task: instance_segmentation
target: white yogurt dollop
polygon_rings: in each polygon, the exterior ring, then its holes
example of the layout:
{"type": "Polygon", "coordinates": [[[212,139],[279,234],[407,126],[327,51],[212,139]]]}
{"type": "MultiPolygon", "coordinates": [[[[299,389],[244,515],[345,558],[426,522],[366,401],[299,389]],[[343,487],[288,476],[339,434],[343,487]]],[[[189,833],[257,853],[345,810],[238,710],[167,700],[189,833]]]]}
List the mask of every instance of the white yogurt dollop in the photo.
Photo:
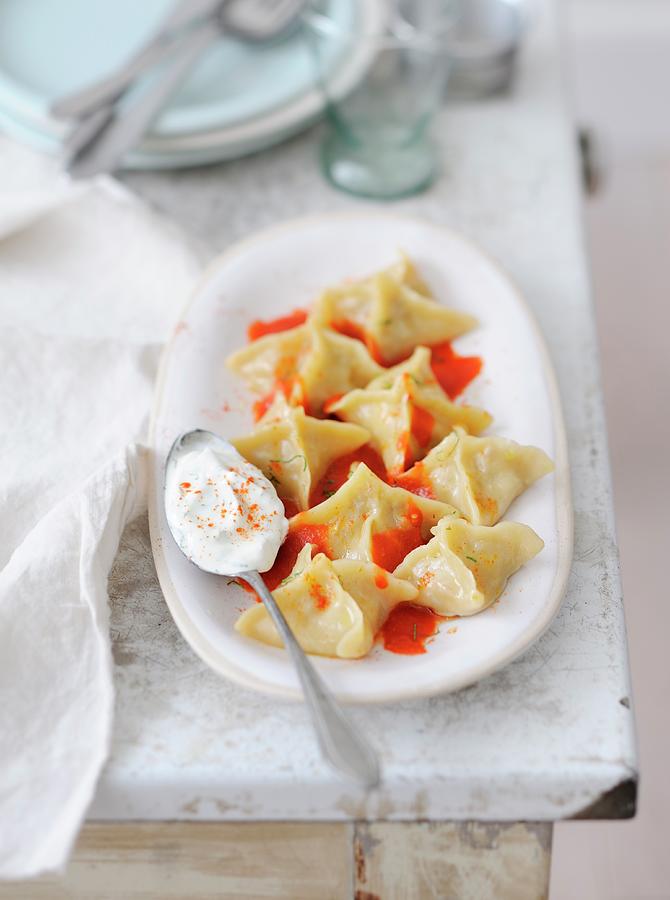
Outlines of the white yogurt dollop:
{"type": "Polygon", "coordinates": [[[186,556],[206,571],[230,575],[249,570],[266,571],[271,568],[288,531],[284,508],[273,486],[260,470],[243,458],[232,445],[224,441],[207,440],[204,435],[199,435],[192,443],[186,441],[170,461],[166,475],[165,509],[171,533],[186,556]]]}

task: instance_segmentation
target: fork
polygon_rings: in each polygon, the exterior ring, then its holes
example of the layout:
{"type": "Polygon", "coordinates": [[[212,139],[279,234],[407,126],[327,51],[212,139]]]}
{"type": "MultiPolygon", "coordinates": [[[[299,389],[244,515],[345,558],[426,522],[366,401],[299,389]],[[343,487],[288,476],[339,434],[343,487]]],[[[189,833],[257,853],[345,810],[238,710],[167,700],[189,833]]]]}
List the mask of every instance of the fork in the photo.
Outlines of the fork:
{"type": "Polygon", "coordinates": [[[296,21],[307,0],[225,0],[216,10],[214,15],[200,25],[196,26],[184,36],[165,70],[149,88],[127,109],[119,110],[115,102],[118,98],[118,87],[114,86],[107,95],[104,90],[100,92],[100,101],[103,105],[95,110],[96,122],[84,119],[81,124],[81,131],[76,130],[65,144],[66,168],[74,178],[83,178],[114,170],[127,152],[139,141],[159,112],[206,48],[220,38],[224,32],[254,43],[264,42],[284,34],[296,21]]]}

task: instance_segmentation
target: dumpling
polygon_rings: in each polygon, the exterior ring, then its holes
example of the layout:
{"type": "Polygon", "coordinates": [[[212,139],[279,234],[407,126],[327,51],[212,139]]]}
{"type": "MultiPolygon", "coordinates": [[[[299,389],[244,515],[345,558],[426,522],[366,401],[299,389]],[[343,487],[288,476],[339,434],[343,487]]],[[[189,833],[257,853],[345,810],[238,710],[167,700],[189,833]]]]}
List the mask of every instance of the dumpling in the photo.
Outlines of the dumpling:
{"type": "Polygon", "coordinates": [[[502,517],[512,502],[530,485],[553,470],[553,463],[544,451],[532,446],[523,446],[511,440],[500,437],[476,437],[469,435],[460,427],[456,427],[453,433],[447,436],[410,470],[396,478],[396,482],[399,486],[453,505],[473,524],[492,525],[502,517]]]}
{"type": "Polygon", "coordinates": [[[302,407],[291,407],[281,394],[250,435],[232,440],[233,445],[247,459],[263,471],[272,481],[280,497],[293,503],[300,510],[308,509],[310,493],[333,460],[352,452],[369,441],[370,435],[365,429],[357,425],[328,420],[317,419],[307,415],[302,407]]]}
{"type": "MultiPolygon", "coordinates": [[[[370,651],[377,633],[396,603],[415,600],[417,589],[371,563],[352,560],[331,560],[321,552],[311,559],[312,545],[305,545],[290,576],[274,592],[274,596],[302,648],[308,653],[349,659],[363,657],[370,651]]],[[[282,647],[282,642],[264,605],[257,604],[240,615],[234,627],[240,633],[273,646],[282,647]]]]}
{"type": "Polygon", "coordinates": [[[259,338],[228,357],[226,364],[229,368],[244,379],[251,391],[257,394],[267,395],[276,390],[278,386],[283,387],[285,396],[289,396],[299,388],[298,377],[298,363],[309,350],[311,343],[310,329],[308,325],[302,325],[291,329],[259,338]]]}
{"type": "Polygon", "coordinates": [[[315,321],[283,332],[262,337],[230,356],[227,361],[228,367],[241,376],[253,392],[269,397],[281,391],[292,405],[303,405],[308,411],[318,415],[322,412],[324,402],[334,396],[366,384],[383,370],[372,358],[361,342],[318,326],[315,321]]]}
{"type": "Polygon", "coordinates": [[[304,358],[300,366],[300,378],[309,409],[322,414],[325,402],[334,396],[366,384],[383,370],[371,357],[365,346],[361,342],[329,330],[312,325],[311,329],[312,339],[310,351],[304,358]]]}
{"type": "Polygon", "coordinates": [[[465,520],[450,516],[442,519],[432,531],[435,536],[427,544],[412,551],[394,571],[394,575],[407,580],[418,588],[417,604],[429,607],[439,614],[468,616],[479,612],[493,603],[501,594],[509,577],[541,551],[544,545],[542,540],[529,526],[512,522],[501,522],[491,527],[468,524],[465,520]]]}
{"type": "Polygon", "coordinates": [[[431,528],[444,516],[456,512],[450,505],[417,496],[400,488],[391,487],[380,479],[364,464],[360,463],[349,478],[333,496],[307,511],[294,516],[290,521],[290,530],[302,529],[313,535],[319,528],[324,532],[319,549],[332,558],[346,558],[374,562],[391,572],[409,551],[420,545],[429,537],[431,528]]]}
{"type": "Polygon", "coordinates": [[[487,412],[476,407],[454,404],[446,395],[435,378],[430,365],[430,351],[425,347],[418,347],[410,359],[372,380],[365,389],[356,389],[326,406],[327,411],[346,421],[361,425],[371,433],[371,445],[380,453],[389,472],[398,474],[429,451],[458,425],[476,434],[484,430],[492,420],[487,412]]]}
{"type": "Polygon", "coordinates": [[[363,339],[373,357],[380,362],[390,363],[409,354],[418,344],[434,344],[453,339],[476,326],[477,320],[469,314],[447,308],[437,303],[409,260],[405,257],[386,270],[360,280],[347,282],[322,294],[315,307],[314,316],[322,324],[363,339]]]}

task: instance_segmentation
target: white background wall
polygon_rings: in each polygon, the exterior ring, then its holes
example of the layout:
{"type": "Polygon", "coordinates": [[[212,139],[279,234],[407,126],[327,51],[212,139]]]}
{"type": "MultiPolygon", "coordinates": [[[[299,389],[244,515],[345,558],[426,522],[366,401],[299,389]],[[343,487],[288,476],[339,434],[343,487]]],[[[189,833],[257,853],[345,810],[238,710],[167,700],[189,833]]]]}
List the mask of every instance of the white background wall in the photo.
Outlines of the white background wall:
{"type": "Polygon", "coordinates": [[[585,217],[599,327],[624,590],[629,633],[634,701],[640,747],[641,785],[638,817],[630,822],[560,824],[556,827],[550,900],[670,900],[670,580],[667,575],[670,556],[670,0],[562,0],[566,29],[566,70],[571,79],[578,123],[590,127],[597,142],[603,177],[602,190],[586,202],[585,217]]]}

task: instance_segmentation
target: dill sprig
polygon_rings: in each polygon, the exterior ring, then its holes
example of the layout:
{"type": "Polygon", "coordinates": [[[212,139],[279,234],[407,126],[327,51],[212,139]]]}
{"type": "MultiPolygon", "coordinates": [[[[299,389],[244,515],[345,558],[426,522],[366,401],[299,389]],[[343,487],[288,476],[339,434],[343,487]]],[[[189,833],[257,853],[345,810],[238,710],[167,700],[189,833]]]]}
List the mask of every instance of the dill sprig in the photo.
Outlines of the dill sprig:
{"type": "Polygon", "coordinates": [[[307,471],[307,460],[304,454],[298,453],[291,457],[286,459],[276,458],[278,459],[270,459],[269,462],[274,463],[284,464],[288,464],[299,458],[303,459],[303,471],[307,471]]]}

